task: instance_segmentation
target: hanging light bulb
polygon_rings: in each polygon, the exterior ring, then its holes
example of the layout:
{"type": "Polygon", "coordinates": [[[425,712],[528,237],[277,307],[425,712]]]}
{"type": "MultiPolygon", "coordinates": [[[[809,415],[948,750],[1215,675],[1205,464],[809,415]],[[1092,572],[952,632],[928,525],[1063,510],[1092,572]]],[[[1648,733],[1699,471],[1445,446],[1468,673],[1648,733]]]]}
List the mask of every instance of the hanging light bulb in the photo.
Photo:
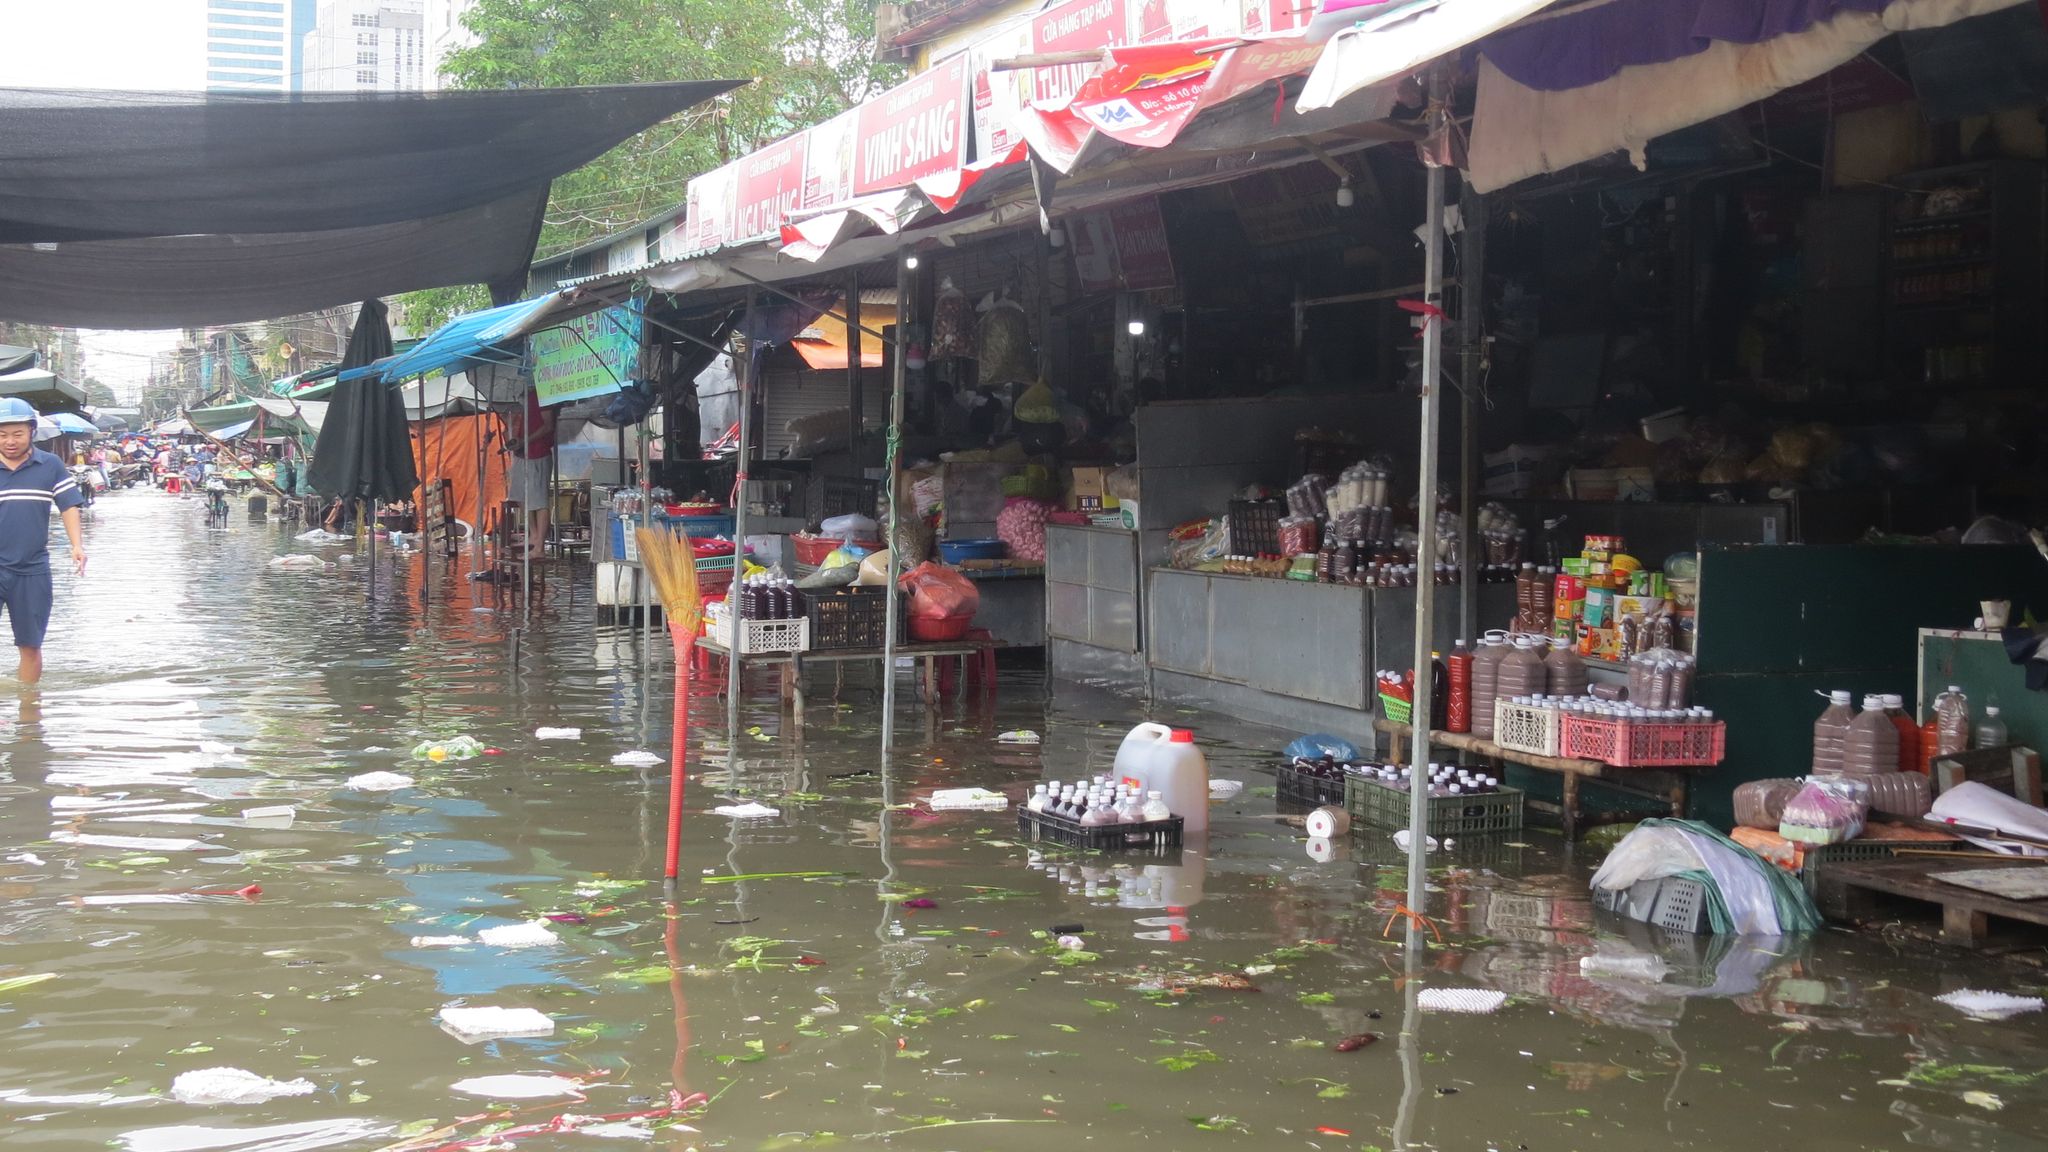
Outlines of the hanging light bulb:
{"type": "Polygon", "coordinates": [[[1341,178],[1339,187],[1336,192],[1335,197],[1336,207],[1350,209],[1355,204],[1355,196],[1352,186],[1351,179],[1348,175],[1341,178]]]}
{"type": "Polygon", "coordinates": [[[1050,248],[1057,250],[1064,247],[1067,239],[1066,231],[1063,225],[1054,224],[1047,233],[1050,248]]]}
{"type": "Polygon", "coordinates": [[[1146,330],[1146,324],[1142,318],[1132,318],[1127,325],[1127,332],[1134,337],[1140,337],[1144,335],[1146,330]]]}
{"type": "Polygon", "coordinates": [[[919,266],[919,257],[913,252],[905,256],[903,260],[903,265],[905,269],[915,271],[919,266]]]}

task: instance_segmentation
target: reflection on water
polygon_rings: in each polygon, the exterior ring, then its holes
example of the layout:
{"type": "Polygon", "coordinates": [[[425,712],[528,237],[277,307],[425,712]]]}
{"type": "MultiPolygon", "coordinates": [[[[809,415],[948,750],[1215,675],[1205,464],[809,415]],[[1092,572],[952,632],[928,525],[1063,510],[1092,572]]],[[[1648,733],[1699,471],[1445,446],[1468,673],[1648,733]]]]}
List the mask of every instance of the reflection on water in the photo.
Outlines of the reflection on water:
{"type": "Polygon", "coordinates": [[[856,1138],[920,1148],[1032,1149],[1095,1136],[1175,1147],[1586,1147],[2037,1148],[2048,1117],[2048,1056],[2036,1021],[1972,1024],[1930,998],[1961,985],[2024,990],[2033,970],[1836,932],[1806,941],[1703,940],[1594,917],[1582,867],[1545,834],[1461,844],[1434,868],[1430,929],[1401,919],[1402,858],[1377,836],[1314,846],[1276,815],[1261,763],[1275,736],[1196,716],[1217,773],[1252,785],[1218,812],[1206,844],[1175,857],[1080,857],[1021,840],[1008,813],[929,812],[915,803],[934,786],[1005,786],[1104,769],[1135,714],[1126,703],[1008,673],[995,703],[956,703],[934,733],[907,721],[892,761],[881,761],[872,678],[817,692],[801,744],[757,694],[731,747],[710,685],[693,685],[692,767],[681,882],[670,901],[659,886],[667,768],[613,768],[616,752],[668,749],[668,645],[644,652],[638,629],[592,627],[587,588],[556,579],[534,618],[416,557],[379,557],[378,597],[365,600],[363,559],[298,572],[264,566],[296,545],[268,525],[205,532],[195,503],[125,492],[98,505],[89,581],[61,581],[48,678],[38,695],[0,697],[0,1029],[0,1105],[9,1147],[245,1150],[447,1148],[498,1133],[523,1148],[588,1147],[599,1135],[652,1138],[665,1147],[799,1148],[856,1138]],[[167,1092],[178,1074],[221,1065],[317,1084],[316,1094],[245,1106],[180,1105],[167,1092]],[[464,1043],[435,1026],[436,1010],[450,1004],[538,1009],[556,1022],[552,1036],[464,1043]],[[578,1096],[494,1103],[455,1093],[456,1081],[509,1074],[568,1077],[578,1096]],[[1423,988],[1496,989],[1510,998],[1491,1016],[1420,1013],[1423,988]],[[438,765],[409,759],[415,742],[465,732],[502,754],[438,765]],[[539,920],[555,939],[526,949],[480,944],[480,930],[539,920]],[[416,786],[382,794],[349,790],[348,777],[381,769],[412,774],[416,786]],[[728,821],[708,809],[745,797],[780,809],[768,820],[728,821]],[[1039,748],[996,746],[995,733],[1023,726],[1046,734],[1039,748]],[[669,1132],[674,1102],[697,1092],[713,1099],[669,1132]],[[583,727],[581,743],[535,742],[541,725],[583,727]]]}

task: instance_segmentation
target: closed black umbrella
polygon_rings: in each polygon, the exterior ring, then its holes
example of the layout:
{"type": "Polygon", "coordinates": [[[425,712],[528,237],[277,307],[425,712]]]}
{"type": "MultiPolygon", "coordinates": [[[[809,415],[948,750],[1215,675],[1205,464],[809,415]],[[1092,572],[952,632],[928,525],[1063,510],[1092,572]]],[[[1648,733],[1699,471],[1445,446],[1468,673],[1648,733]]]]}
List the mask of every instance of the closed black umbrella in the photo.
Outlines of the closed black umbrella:
{"type": "Polygon", "coordinates": [[[379,299],[365,300],[351,335],[307,477],[308,486],[322,495],[351,500],[393,501],[411,499],[419,483],[400,391],[373,375],[349,378],[349,370],[368,366],[393,352],[386,307],[379,299]]]}

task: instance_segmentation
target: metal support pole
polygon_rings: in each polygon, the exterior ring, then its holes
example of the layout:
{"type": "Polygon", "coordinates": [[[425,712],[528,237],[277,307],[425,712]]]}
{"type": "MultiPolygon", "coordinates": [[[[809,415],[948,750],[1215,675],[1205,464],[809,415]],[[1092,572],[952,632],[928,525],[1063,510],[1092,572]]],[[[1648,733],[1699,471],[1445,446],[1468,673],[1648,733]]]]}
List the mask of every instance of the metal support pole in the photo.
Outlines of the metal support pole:
{"type": "Polygon", "coordinates": [[[847,371],[850,447],[855,466],[860,467],[862,441],[865,421],[862,360],[861,299],[860,276],[858,267],[848,271],[846,291],[847,371]]]}
{"type": "MultiPolygon", "coordinates": [[[[647,679],[652,643],[651,609],[652,605],[649,572],[644,556],[635,579],[639,595],[641,632],[642,682],[644,692],[647,679]]],[[[638,473],[637,479],[641,497],[641,529],[651,527],[651,485],[649,479],[647,440],[644,421],[636,428],[638,473]]]]}
{"type": "MultiPolygon", "coordinates": [[[[750,411],[756,361],[754,335],[755,293],[750,289],[746,296],[745,314],[736,344],[741,351],[735,363],[739,407],[738,430],[738,449],[734,495],[734,557],[733,580],[727,595],[727,612],[736,612],[746,556],[745,534],[747,514],[745,494],[750,448],[750,411]]],[[[744,630],[736,626],[732,631],[734,643],[727,655],[728,672],[727,695],[728,747],[732,766],[736,769],[737,729],[743,665],[739,642],[744,630]]]]}
{"type": "MultiPolygon", "coordinates": [[[[1417,580],[1415,591],[1412,714],[1407,908],[1418,914],[1424,912],[1426,876],[1425,853],[1429,789],[1425,771],[1430,752],[1431,676],[1434,630],[1435,588],[1431,581],[1417,580]]],[[[1442,322],[1437,316],[1423,315],[1419,439],[1417,556],[1425,563],[1435,554],[1437,542],[1435,507],[1437,487],[1442,354],[1442,322]]],[[[1424,303],[1440,307],[1442,293],[1444,168],[1431,165],[1427,174],[1424,303]]],[[[1440,126],[1445,119],[1442,87],[1432,87],[1432,122],[1440,126]]]]}
{"type": "MultiPolygon", "coordinates": [[[[902,338],[908,327],[910,277],[899,250],[896,266],[896,338],[893,350],[890,411],[885,446],[888,576],[883,671],[883,707],[880,747],[885,755],[893,748],[895,703],[895,654],[900,615],[898,583],[902,558],[895,546],[898,537],[897,492],[900,475],[899,449],[905,402],[906,370],[902,338]]],[[[937,692],[937,684],[927,684],[927,691],[937,692]]]]}
{"type": "Polygon", "coordinates": [[[1484,196],[1464,180],[1460,192],[1461,233],[1458,275],[1459,301],[1458,317],[1460,412],[1460,477],[1461,519],[1459,554],[1462,566],[1460,590],[1460,634],[1472,641],[1483,630],[1478,608],[1481,550],[1477,524],[1480,495],[1480,435],[1482,374],[1484,331],[1484,267],[1488,209],[1484,196]]]}

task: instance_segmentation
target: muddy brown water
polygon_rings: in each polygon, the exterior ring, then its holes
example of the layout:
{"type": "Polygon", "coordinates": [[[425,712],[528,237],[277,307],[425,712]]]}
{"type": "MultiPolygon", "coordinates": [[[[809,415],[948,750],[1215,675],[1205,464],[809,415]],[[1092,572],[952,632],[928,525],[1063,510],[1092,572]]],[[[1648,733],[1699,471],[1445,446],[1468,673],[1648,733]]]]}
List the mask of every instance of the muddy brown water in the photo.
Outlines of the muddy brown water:
{"type": "Polygon", "coordinates": [[[1384,935],[1404,879],[1400,859],[1379,837],[1357,837],[1320,863],[1276,812],[1262,763],[1282,736],[1202,714],[1162,713],[1203,733],[1215,775],[1251,785],[1217,813],[1206,851],[1171,859],[1086,857],[1033,849],[1008,815],[893,809],[950,784],[1005,788],[1102,769],[1139,710],[1128,701],[1007,671],[993,703],[952,703],[934,733],[907,694],[895,758],[878,756],[876,685],[859,676],[814,692],[808,732],[796,742],[765,694],[748,696],[735,751],[708,686],[695,687],[681,885],[669,904],[659,882],[667,768],[613,768],[617,752],[669,749],[670,667],[658,641],[649,690],[636,628],[593,625],[587,583],[558,593],[531,628],[456,577],[420,608],[417,565],[378,568],[386,592],[366,603],[361,560],[302,573],[268,569],[272,556],[313,550],[271,524],[206,531],[198,504],[152,492],[105,497],[90,524],[91,577],[60,581],[44,689],[0,697],[0,1119],[8,1149],[242,1150],[482,1147],[496,1129],[520,1148],[805,1148],[859,1143],[928,1150],[1100,1147],[1557,1149],[2040,1149],[2048,1126],[2048,1018],[1976,1024],[1931,998],[1958,986],[2026,991],[2037,970],[1877,935],[1829,931],[1806,941],[1702,941],[1596,919],[1584,895],[1585,866],[1538,829],[1505,843],[1462,845],[1435,870],[1431,912],[1444,934],[1409,956],[1401,923],[1384,935]],[[534,1007],[555,1021],[552,1037],[463,1043],[435,1025],[444,1005],[534,1007]],[[179,1074],[225,1065],[310,1089],[261,1104],[189,1104],[170,1095],[179,1074]],[[1510,999],[1491,1016],[1407,1012],[1418,988],[1498,989],[1510,999]],[[555,1118],[660,1111],[675,1086],[713,1099],[685,1116],[525,1134],[555,1118]],[[584,1098],[502,1099],[502,1082],[463,1095],[457,1082],[500,1075],[566,1077],[584,1098]],[[1593,952],[1659,956],[1668,972],[1657,982],[1582,973],[1593,952]],[[553,946],[513,949],[476,943],[479,930],[552,916],[553,946]],[[436,764],[410,759],[418,741],[470,735],[502,754],[436,764]],[[744,798],[780,808],[777,818],[736,822],[708,810],[744,798]],[[348,778],[377,770],[413,775],[412,788],[352,791],[348,778]],[[1081,963],[1033,933],[1083,924],[1081,963]],[[1043,732],[1040,748],[998,747],[993,735],[1011,727],[1043,732]],[[579,742],[537,742],[539,726],[580,726],[579,742]],[[273,805],[293,810],[288,828],[242,818],[273,805]],[[1381,1040],[1341,1053],[1335,1043],[1364,1032],[1381,1040]],[[460,947],[415,947],[430,936],[466,936],[460,947]]]}

